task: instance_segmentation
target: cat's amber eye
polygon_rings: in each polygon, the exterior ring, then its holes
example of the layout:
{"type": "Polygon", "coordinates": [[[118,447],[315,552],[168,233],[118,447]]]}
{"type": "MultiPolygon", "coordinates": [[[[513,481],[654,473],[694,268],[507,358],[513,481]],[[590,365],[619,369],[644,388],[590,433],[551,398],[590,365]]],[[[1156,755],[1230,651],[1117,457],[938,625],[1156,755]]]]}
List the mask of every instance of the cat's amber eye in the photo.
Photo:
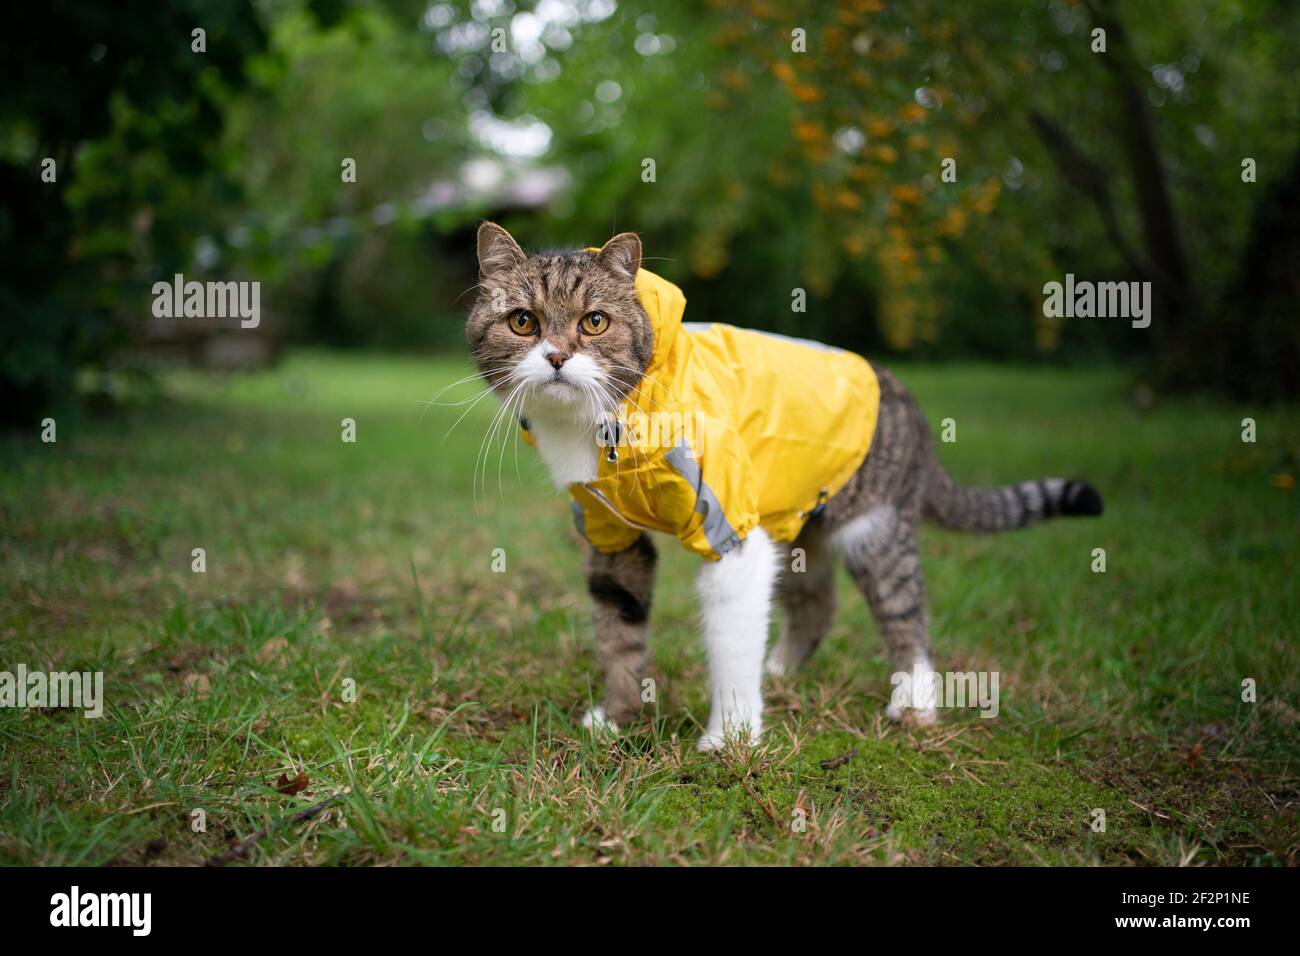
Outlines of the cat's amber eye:
{"type": "Polygon", "coordinates": [[[580,328],[583,333],[590,335],[598,335],[605,331],[609,325],[609,320],[607,316],[600,312],[591,312],[584,316],[580,321],[580,328]]]}
{"type": "Polygon", "coordinates": [[[517,334],[527,336],[534,334],[538,328],[537,320],[530,311],[520,309],[511,315],[509,321],[511,329],[517,334]]]}

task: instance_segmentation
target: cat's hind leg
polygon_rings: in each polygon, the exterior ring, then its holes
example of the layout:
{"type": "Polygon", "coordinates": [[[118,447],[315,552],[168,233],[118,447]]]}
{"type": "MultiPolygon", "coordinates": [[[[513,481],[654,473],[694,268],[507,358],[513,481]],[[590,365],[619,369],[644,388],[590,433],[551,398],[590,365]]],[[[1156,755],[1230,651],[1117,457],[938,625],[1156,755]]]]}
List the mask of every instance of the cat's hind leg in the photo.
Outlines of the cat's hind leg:
{"type": "Polygon", "coordinates": [[[902,686],[913,692],[897,695],[906,699],[891,701],[886,712],[891,719],[898,720],[910,715],[919,723],[932,723],[936,720],[935,689],[928,679],[932,669],[926,596],[918,547],[915,524],[891,505],[879,504],[849,521],[836,531],[835,541],[856,584],[867,599],[895,674],[902,672],[923,678],[902,686]]]}
{"type": "Polygon", "coordinates": [[[783,549],[784,563],[777,589],[777,598],[781,608],[781,624],[778,638],[768,654],[765,670],[774,677],[793,674],[815,650],[829,631],[833,620],[836,602],[833,553],[826,535],[819,526],[810,523],[788,549],[783,549]]]}

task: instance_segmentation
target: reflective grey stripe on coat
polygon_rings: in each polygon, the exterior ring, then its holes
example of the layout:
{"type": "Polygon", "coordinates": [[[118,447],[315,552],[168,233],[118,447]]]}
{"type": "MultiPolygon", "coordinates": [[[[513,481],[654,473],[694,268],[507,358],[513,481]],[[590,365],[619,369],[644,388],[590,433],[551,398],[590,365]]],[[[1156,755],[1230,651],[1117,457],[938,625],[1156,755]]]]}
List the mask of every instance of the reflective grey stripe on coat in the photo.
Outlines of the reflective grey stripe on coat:
{"type": "Polygon", "coordinates": [[[726,518],[725,513],[716,495],[703,480],[699,464],[691,455],[689,447],[683,442],[679,442],[664,458],[696,492],[695,512],[700,513],[704,519],[702,529],[711,548],[719,555],[723,555],[739,544],[740,539],[726,518]]]}
{"type": "Polygon", "coordinates": [[[582,505],[575,499],[571,499],[571,508],[576,529],[580,535],[588,544],[592,544],[585,531],[585,514],[582,505]]]}

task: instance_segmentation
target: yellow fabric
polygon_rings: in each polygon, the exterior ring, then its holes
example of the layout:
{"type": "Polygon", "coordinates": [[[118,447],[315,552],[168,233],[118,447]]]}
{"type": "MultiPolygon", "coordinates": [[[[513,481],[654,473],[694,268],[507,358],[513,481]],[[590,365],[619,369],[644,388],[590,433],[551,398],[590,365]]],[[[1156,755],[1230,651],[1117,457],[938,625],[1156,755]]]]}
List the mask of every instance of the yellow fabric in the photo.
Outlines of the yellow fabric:
{"type": "Polygon", "coordinates": [[[677,286],[642,268],[635,279],[638,296],[654,330],[654,353],[641,385],[625,405],[626,445],[618,446],[616,462],[601,448],[596,481],[570,486],[580,530],[599,552],[617,552],[631,546],[642,529],[673,534],[691,551],[716,560],[758,525],[777,541],[793,541],[816,506],[840,490],[863,462],[874,434],[879,402],[879,385],[869,362],[854,353],[721,324],[688,330],[682,324],[686,298],[677,286]]]}

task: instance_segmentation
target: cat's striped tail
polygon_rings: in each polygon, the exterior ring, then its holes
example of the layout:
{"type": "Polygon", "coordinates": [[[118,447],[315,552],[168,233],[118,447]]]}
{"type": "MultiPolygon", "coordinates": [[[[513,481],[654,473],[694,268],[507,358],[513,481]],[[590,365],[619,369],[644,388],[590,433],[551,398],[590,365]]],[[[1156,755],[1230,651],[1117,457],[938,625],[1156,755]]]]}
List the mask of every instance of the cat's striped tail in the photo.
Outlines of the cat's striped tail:
{"type": "Polygon", "coordinates": [[[1103,513],[1103,501],[1097,490],[1088,482],[1056,478],[1034,480],[992,488],[967,487],[955,482],[935,460],[928,474],[924,504],[925,514],[945,527],[960,531],[989,532],[1017,529],[1055,516],[1097,516],[1103,513]]]}

